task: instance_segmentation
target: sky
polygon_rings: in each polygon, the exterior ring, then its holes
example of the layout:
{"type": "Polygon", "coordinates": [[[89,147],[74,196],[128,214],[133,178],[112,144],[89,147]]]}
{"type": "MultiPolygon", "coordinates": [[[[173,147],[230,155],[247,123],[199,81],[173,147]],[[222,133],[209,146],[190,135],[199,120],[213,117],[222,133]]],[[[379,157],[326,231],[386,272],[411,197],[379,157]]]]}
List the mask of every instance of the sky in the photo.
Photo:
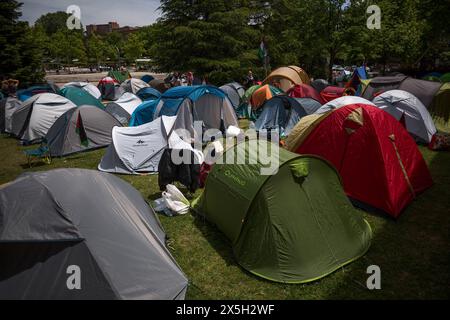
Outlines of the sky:
{"type": "Polygon", "coordinates": [[[22,10],[22,16],[20,20],[27,21],[32,25],[42,15],[50,12],[65,11],[71,5],[77,5],[81,10],[81,21],[84,26],[91,24],[100,24],[112,21],[118,22],[120,26],[142,26],[152,24],[162,13],[157,9],[160,4],[159,0],[19,0],[23,3],[22,10]]]}

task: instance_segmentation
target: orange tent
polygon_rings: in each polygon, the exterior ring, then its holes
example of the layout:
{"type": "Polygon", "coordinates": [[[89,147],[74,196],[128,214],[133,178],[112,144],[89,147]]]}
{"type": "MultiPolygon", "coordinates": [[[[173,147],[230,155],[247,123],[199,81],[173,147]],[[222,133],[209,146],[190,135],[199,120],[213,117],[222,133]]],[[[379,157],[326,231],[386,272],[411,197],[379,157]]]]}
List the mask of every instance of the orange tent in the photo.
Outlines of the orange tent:
{"type": "Polygon", "coordinates": [[[250,101],[253,109],[257,109],[262,106],[265,102],[266,101],[270,99],[274,96],[282,93],[282,91],[277,88],[271,86],[266,84],[258,89],[252,94],[251,99],[250,101]]]}

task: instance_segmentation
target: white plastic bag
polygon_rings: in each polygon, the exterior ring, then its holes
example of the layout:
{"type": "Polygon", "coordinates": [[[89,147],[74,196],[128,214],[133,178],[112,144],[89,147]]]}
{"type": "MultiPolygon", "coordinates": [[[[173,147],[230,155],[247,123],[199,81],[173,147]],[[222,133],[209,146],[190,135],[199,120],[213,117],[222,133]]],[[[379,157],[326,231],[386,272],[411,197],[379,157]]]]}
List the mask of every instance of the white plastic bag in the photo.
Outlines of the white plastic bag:
{"type": "Polygon", "coordinates": [[[164,211],[166,215],[170,216],[169,212],[170,212],[176,215],[183,215],[188,213],[190,207],[190,203],[184,196],[180,190],[175,186],[171,184],[166,186],[166,190],[162,194],[162,198],[155,200],[155,211],[164,211]]]}
{"type": "Polygon", "coordinates": [[[235,137],[239,136],[242,132],[242,130],[240,128],[230,125],[226,131],[226,135],[230,137],[235,137]]]}

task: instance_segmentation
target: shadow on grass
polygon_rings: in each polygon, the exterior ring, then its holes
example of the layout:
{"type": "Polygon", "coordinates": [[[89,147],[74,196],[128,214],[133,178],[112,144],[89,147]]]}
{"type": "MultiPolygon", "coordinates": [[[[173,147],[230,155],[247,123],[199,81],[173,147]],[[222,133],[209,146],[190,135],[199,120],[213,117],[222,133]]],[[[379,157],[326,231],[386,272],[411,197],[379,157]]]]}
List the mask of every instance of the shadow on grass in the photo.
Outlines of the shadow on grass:
{"type": "Polygon", "coordinates": [[[234,256],[232,245],[228,238],[214,225],[207,221],[204,217],[197,214],[191,211],[191,213],[194,218],[194,226],[201,232],[202,236],[206,239],[209,244],[220,256],[224,260],[227,267],[232,266],[237,266],[247,276],[259,281],[261,281],[274,284],[270,281],[257,276],[251,273],[240,265],[237,262],[234,256]]]}
{"type": "Polygon", "coordinates": [[[417,197],[405,210],[396,221],[387,216],[361,212],[372,226],[373,232],[372,246],[364,257],[345,267],[345,274],[337,286],[325,297],[329,299],[448,299],[450,295],[449,277],[450,263],[450,243],[449,239],[450,217],[450,152],[433,152],[424,147],[420,147],[434,180],[434,186],[417,197]],[[370,265],[378,265],[381,270],[381,290],[369,290],[364,288],[369,275],[365,272],[370,265]],[[355,281],[361,285],[361,290],[353,290],[355,281]]]}
{"type": "Polygon", "coordinates": [[[31,160],[31,166],[27,163],[20,164],[20,167],[25,170],[29,170],[46,166],[50,165],[48,164],[44,161],[40,160],[34,160],[36,161],[31,160]]]}

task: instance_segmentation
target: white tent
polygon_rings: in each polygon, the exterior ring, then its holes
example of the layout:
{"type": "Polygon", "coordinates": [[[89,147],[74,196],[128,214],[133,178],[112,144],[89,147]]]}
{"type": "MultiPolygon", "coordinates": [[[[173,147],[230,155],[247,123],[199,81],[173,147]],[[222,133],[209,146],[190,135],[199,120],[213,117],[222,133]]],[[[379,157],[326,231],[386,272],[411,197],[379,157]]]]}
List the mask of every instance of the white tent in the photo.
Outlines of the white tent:
{"type": "Polygon", "coordinates": [[[197,158],[198,163],[202,163],[204,157],[201,151],[194,150],[190,144],[182,140],[176,132],[174,127],[176,120],[176,116],[161,116],[153,121],[136,127],[114,127],[112,131],[112,145],[111,143],[97,168],[101,171],[114,173],[129,174],[156,173],[162,155],[165,149],[168,148],[179,150],[191,150],[197,158]]]}
{"type": "Polygon", "coordinates": [[[393,116],[398,120],[404,121],[407,130],[417,141],[425,143],[430,143],[433,136],[437,131],[434,123],[428,111],[421,101],[411,93],[401,90],[392,90],[383,93],[373,99],[373,103],[379,108],[387,112],[393,116]]]}
{"type": "Polygon", "coordinates": [[[132,78],[124,81],[121,85],[122,88],[127,92],[129,92],[135,94],[141,89],[144,88],[149,87],[149,84],[142,80],[134,78],[132,78]]]}
{"type": "Polygon", "coordinates": [[[76,107],[75,104],[66,98],[56,94],[50,93],[43,93],[34,96],[26,100],[21,107],[16,109],[12,116],[12,123],[11,132],[20,139],[30,143],[45,137],[50,128],[61,115],[72,108],[76,107]]]}
{"type": "Polygon", "coordinates": [[[338,98],[331,101],[325,104],[314,113],[318,114],[325,113],[325,112],[345,106],[353,104],[362,104],[366,105],[375,106],[372,102],[363,98],[356,96],[345,96],[338,98]]]}
{"type": "Polygon", "coordinates": [[[63,86],[63,88],[68,87],[76,87],[84,90],[93,96],[94,98],[99,99],[101,98],[101,93],[99,89],[94,85],[90,83],[86,82],[69,82],[63,86]]]}
{"type": "Polygon", "coordinates": [[[146,173],[158,171],[158,165],[164,150],[168,145],[168,138],[172,130],[176,117],[170,117],[162,116],[149,123],[134,127],[114,127],[112,131],[112,143],[108,148],[98,167],[99,171],[128,174],[146,173]]]}
{"type": "Polygon", "coordinates": [[[105,110],[112,115],[123,124],[128,124],[131,116],[134,111],[142,102],[140,98],[133,94],[126,91],[119,99],[113,102],[107,104],[105,110]]]}

